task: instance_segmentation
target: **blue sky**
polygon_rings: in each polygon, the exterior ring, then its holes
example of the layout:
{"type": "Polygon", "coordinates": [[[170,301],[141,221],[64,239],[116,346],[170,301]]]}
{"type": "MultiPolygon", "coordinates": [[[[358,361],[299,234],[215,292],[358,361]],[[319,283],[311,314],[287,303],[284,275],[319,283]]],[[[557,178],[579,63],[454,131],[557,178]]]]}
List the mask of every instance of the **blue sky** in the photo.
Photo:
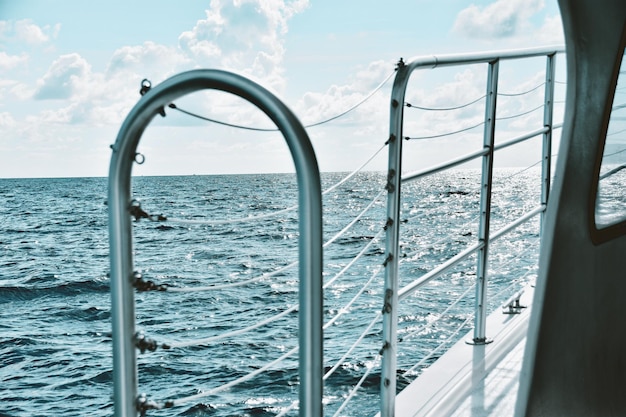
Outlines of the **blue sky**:
{"type": "MultiPolygon", "coordinates": [[[[370,93],[392,70],[400,57],[538,46],[563,43],[557,1],[529,0],[468,1],[454,0],[343,0],[264,0],[156,1],[0,0],[0,177],[36,177],[107,176],[111,145],[124,118],[139,98],[140,81],[147,77],[154,85],[179,72],[196,68],[220,68],[243,74],[272,90],[290,106],[304,123],[314,123],[344,111],[370,93]]],[[[135,168],[135,174],[146,175],[281,172],[293,170],[284,141],[279,135],[228,129],[169,113],[165,119],[157,120],[144,135],[139,147],[147,162],[135,168]]],[[[350,171],[369,158],[386,141],[389,84],[362,106],[337,122],[308,130],[323,171],[350,171]]],[[[180,101],[189,110],[233,123],[267,126],[263,116],[238,100],[215,93],[197,93],[180,101]]],[[[482,81],[475,70],[455,70],[445,82],[456,87],[430,91],[416,83],[416,94],[458,96],[482,81]]],[[[383,154],[370,169],[382,169],[386,160],[383,154]]],[[[424,148],[424,156],[441,151],[424,148]]],[[[427,156],[420,164],[428,164],[427,156]]]]}

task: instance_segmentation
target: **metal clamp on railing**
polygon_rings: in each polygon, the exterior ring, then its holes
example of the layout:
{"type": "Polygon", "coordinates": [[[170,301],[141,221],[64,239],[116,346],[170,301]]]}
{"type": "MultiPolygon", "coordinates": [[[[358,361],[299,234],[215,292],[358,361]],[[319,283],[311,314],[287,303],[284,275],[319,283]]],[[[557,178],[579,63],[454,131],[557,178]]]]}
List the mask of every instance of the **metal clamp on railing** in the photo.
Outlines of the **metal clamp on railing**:
{"type": "Polygon", "coordinates": [[[174,406],[174,404],[171,400],[164,403],[160,404],[153,400],[148,399],[147,395],[145,393],[141,393],[137,398],[135,402],[137,411],[141,417],[147,416],[147,411],[152,410],[160,410],[170,408],[174,406]]]}
{"type": "Polygon", "coordinates": [[[520,299],[524,292],[524,290],[521,290],[504,303],[502,314],[520,314],[524,308],[528,307],[520,304],[520,299]]]}

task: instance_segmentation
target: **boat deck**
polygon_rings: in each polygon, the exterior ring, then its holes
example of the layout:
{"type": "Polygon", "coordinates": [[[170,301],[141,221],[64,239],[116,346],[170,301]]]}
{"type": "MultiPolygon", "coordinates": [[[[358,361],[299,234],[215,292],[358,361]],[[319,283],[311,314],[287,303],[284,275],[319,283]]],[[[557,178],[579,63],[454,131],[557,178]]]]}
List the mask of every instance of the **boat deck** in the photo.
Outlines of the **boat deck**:
{"type": "Polygon", "coordinates": [[[519,383],[519,378],[524,352],[524,348],[526,339],[524,338],[496,367],[477,384],[473,388],[473,390],[467,398],[460,404],[458,409],[451,415],[454,417],[513,416],[519,383]]]}
{"type": "Polygon", "coordinates": [[[521,314],[503,314],[500,310],[491,314],[487,321],[488,336],[494,341],[486,345],[475,346],[465,343],[472,338],[472,332],[455,345],[451,349],[397,396],[396,401],[396,417],[434,416],[474,417],[493,416],[504,417],[513,415],[519,382],[533,291],[533,287],[528,287],[521,296],[520,304],[528,307],[521,310],[521,314]]]}

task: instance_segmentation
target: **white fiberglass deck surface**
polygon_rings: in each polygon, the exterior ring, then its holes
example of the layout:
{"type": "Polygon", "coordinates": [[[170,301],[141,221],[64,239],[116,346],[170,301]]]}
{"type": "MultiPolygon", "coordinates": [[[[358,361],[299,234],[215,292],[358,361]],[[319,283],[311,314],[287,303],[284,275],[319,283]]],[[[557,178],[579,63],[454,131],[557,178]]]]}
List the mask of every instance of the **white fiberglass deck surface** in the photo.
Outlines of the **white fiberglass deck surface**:
{"type": "Polygon", "coordinates": [[[481,381],[476,384],[468,397],[462,402],[457,410],[452,413],[451,417],[472,417],[495,416],[505,417],[514,415],[515,404],[519,385],[519,378],[524,351],[525,338],[497,365],[495,369],[491,372],[481,381]]]}
{"type": "Polygon", "coordinates": [[[528,287],[522,296],[521,304],[529,307],[522,310],[521,314],[504,314],[500,311],[492,312],[487,321],[487,336],[494,341],[490,344],[479,346],[470,345],[464,342],[472,338],[471,333],[455,345],[416,380],[402,391],[396,398],[396,417],[434,416],[471,417],[495,416],[502,417],[513,416],[522,362],[533,293],[533,288],[528,287]]]}

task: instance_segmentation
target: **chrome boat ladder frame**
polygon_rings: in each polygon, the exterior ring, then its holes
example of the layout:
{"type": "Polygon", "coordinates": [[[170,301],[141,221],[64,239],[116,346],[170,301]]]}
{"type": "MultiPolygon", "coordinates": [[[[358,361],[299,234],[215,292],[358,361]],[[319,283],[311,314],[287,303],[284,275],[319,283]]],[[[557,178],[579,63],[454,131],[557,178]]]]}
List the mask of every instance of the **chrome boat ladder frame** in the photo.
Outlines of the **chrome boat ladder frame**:
{"type": "Polygon", "coordinates": [[[212,89],[234,94],[257,106],[274,122],[285,138],[295,164],[298,185],[299,231],[299,416],[321,417],[323,388],[322,287],[322,202],[319,169],[314,151],[305,129],[290,109],[270,92],[257,84],[241,76],[224,71],[203,69],[181,73],[148,90],[130,112],[122,125],[112,149],[108,185],[111,306],[113,348],[114,414],[118,417],[130,417],[142,412],[138,394],[138,383],[136,353],[135,306],[133,282],[135,274],[133,262],[131,211],[134,203],[131,190],[131,173],[139,141],[144,131],[153,118],[163,111],[163,107],[184,95],[203,89],[212,89]]]}

